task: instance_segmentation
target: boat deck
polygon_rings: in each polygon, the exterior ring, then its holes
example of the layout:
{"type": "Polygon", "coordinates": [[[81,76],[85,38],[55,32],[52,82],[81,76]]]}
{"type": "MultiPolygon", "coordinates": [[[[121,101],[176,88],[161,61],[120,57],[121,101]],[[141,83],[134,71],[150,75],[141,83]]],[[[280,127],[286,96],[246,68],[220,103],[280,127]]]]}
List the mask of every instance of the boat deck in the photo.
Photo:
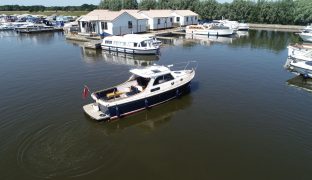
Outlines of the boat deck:
{"type": "Polygon", "coordinates": [[[95,109],[93,105],[95,104],[93,103],[89,104],[88,104],[84,106],[83,107],[84,112],[88,115],[93,119],[97,120],[98,121],[107,119],[111,118],[109,116],[104,114],[100,111],[97,109],[95,109]]]}

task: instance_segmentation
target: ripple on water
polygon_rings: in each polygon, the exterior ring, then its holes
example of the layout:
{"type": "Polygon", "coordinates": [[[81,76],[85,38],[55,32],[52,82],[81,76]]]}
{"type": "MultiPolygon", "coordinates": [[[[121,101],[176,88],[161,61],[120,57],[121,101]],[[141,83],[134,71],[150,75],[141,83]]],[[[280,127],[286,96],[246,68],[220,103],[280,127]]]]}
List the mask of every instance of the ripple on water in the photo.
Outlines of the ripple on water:
{"type": "Polygon", "coordinates": [[[86,128],[81,131],[77,130],[78,126],[74,126],[76,122],[72,121],[60,126],[54,125],[50,125],[40,129],[33,133],[25,135],[18,148],[16,159],[17,157],[18,166],[24,170],[27,173],[35,177],[43,178],[60,177],[74,177],[86,175],[103,168],[112,166],[112,163],[114,163],[120,155],[121,151],[126,148],[122,148],[123,143],[113,138],[105,138],[105,135],[101,132],[86,128]],[[93,139],[100,139],[96,136],[103,136],[101,141],[96,141],[93,139]]]}

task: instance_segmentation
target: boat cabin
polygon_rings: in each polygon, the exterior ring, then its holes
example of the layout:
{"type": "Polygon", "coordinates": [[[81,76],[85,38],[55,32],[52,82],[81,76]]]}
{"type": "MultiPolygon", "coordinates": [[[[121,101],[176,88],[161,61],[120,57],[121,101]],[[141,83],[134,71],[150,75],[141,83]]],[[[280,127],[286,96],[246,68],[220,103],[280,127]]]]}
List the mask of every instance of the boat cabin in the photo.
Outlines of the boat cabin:
{"type": "Polygon", "coordinates": [[[138,47],[143,48],[147,47],[152,48],[154,47],[152,38],[144,37],[138,37],[134,38],[132,37],[114,36],[110,36],[112,37],[108,37],[104,38],[102,45],[109,46],[119,47],[134,48],[138,47]]]}
{"type": "Polygon", "coordinates": [[[100,99],[107,102],[112,102],[139,94],[143,92],[150,93],[157,91],[166,87],[166,82],[174,80],[174,76],[171,73],[170,69],[164,66],[151,66],[150,68],[140,69],[135,69],[129,70],[132,74],[130,78],[125,82],[119,85],[103,90],[93,93],[94,99],[100,99]],[[163,86],[163,88],[160,87],[163,86]]]}

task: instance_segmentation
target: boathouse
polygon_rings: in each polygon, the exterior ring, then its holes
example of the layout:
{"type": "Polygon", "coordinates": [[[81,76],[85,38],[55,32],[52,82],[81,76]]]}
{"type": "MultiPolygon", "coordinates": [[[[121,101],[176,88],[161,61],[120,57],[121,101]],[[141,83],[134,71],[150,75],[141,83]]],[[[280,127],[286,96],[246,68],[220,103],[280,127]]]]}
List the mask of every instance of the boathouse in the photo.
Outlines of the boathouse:
{"type": "Polygon", "coordinates": [[[79,30],[79,34],[84,35],[120,35],[134,33],[147,32],[147,19],[139,14],[137,10],[123,10],[119,11],[101,10],[94,10],[78,19],[79,30]]]}
{"type": "Polygon", "coordinates": [[[175,10],[171,12],[174,17],[174,24],[180,26],[185,26],[194,24],[198,24],[198,14],[190,10],[175,10]]]}
{"type": "Polygon", "coordinates": [[[164,29],[168,28],[172,28],[173,26],[174,15],[172,15],[172,11],[170,10],[148,10],[144,11],[140,11],[140,14],[148,19],[148,26],[150,30],[164,29]]]}

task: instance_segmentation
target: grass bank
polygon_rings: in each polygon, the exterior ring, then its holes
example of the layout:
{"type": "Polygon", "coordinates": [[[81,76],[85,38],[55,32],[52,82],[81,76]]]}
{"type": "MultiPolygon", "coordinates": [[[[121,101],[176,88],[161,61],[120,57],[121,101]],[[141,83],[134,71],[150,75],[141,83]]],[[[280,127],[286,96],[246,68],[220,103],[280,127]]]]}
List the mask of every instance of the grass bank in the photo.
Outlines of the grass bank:
{"type": "Polygon", "coordinates": [[[40,12],[42,11],[37,12],[21,11],[0,11],[0,14],[12,15],[17,14],[25,14],[40,15],[44,15],[49,16],[54,14],[55,15],[72,16],[79,16],[84,15],[90,12],[86,11],[46,11],[40,12]]]}

